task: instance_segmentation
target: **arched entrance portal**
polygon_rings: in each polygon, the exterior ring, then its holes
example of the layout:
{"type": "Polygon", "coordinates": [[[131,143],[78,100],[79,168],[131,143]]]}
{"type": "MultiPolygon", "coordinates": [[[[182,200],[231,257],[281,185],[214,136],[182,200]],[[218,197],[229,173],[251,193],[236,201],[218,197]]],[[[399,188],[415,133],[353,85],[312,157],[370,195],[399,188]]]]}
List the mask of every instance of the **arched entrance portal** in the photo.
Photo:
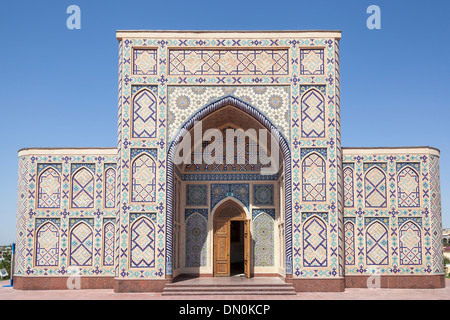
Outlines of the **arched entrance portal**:
{"type": "Polygon", "coordinates": [[[228,200],[217,208],[214,217],[214,238],[213,243],[214,249],[213,268],[214,276],[219,277],[228,276],[236,274],[244,274],[248,279],[251,275],[251,262],[250,255],[251,245],[250,222],[247,218],[242,207],[232,200],[228,200]]]}
{"type": "MultiPolygon", "coordinates": [[[[253,253],[250,255],[250,244],[247,255],[260,258],[245,265],[245,274],[250,275],[250,265],[255,274],[279,274],[283,276],[292,273],[292,260],[291,177],[291,157],[288,142],[272,123],[259,111],[246,103],[233,97],[225,97],[204,107],[198,111],[182,125],[180,131],[176,133],[168,149],[167,169],[166,262],[166,274],[168,278],[182,274],[227,275],[231,273],[233,265],[231,261],[223,262],[223,272],[216,272],[219,268],[213,252],[217,250],[215,238],[215,207],[228,196],[235,197],[243,206],[238,211],[241,215],[244,207],[248,222],[239,222],[238,215],[223,225],[229,235],[231,244],[232,230],[239,237],[242,233],[235,231],[245,229],[250,237],[250,228],[254,234],[253,253]],[[260,130],[265,128],[278,143],[280,158],[278,173],[268,176],[261,177],[262,166],[247,164],[230,167],[202,164],[196,165],[174,165],[174,157],[186,131],[191,133],[191,138],[195,140],[194,124],[201,120],[203,137],[208,129],[228,130],[230,128],[246,130],[251,129],[260,130]],[[189,227],[195,223],[186,223],[191,216],[202,222],[194,229],[189,227]],[[242,194],[235,188],[244,189],[242,194]],[[212,190],[220,190],[218,194],[212,190]]],[[[249,160],[249,155],[254,154],[246,147],[242,151],[243,159],[249,160]]],[[[192,141],[192,159],[195,159],[196,141],[192,141]]],[[[259,146],[258,137],[247,138],[259,146]]],[[[202,144],[201,149],[208,148],[209,144],[202,144]]],[[[271,158],[272,150],[267,149],[267,153],[271,158]]]]}

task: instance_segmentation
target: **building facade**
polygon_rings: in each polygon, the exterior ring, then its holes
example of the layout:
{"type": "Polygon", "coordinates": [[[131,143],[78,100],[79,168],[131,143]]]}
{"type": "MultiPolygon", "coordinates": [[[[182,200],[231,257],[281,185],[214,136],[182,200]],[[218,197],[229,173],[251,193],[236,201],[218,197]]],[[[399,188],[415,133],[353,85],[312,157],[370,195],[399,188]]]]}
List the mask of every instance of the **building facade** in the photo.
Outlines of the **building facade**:
{"type": "Polygon", "coordinates": [[[297,291],[343,291],[347,287],[366,287],[370,276],[380,275],[382,287],[413,287],[436,288],[445,286],[443,261],[439,169],[439,150],[428,147],[396,148],[342,148],[341,143],[339,42],[342,33],[334,31],[225,32],[119,31],[118,148],[78,149],[24,149],[19,151],[17,232],[17,250],[14,287],[18,289],[65,289],[73,277],[79,277],[82,288],[113,288],[116,292],[159,291],[180,275],[211,276],[274,276],[292,283],[297,291]],[[244,138],[228,136],[228,132],[244,132],[244,138]],[[262,132],[267,132],[270,143],[264,140],[262,132]]]}

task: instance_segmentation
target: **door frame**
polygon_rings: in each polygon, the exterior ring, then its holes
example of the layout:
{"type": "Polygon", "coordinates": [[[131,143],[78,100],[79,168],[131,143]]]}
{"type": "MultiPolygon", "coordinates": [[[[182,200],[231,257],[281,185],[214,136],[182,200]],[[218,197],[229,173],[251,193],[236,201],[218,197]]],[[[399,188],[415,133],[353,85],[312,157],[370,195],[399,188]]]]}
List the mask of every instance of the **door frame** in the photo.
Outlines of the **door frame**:
{"type": "Polygon", "coordinates": [[[252,263],[251,262],[251,230],[250,225],[252,220],[248,218],[246,211],[243,206],[236,201],[232,198],[228,199],[223,199],[226,200],[219,204],[214,211],[212,227],[213,228],[212,232],[213,254],[212,260],[213,274],[214,277],[222,275],[217,275],[216,264],[217,255],[216,250],[216,225],[220,222],[227,223],[227,244],[228,242],[227,251],[227,277],[231,276],[230,275],[230,240],[231,236],[230,231],[231,221],[240,221],[244,222],[244,266],[248,265],[248,269],[244,267],[244,272],[246,277],[248,278],[252,277],[250,272],[252,263]],[[223,208],[231,202],[239,211],[242,217],[236,217],[225,219],[218,218],[218,215],[223,208]],[[245,243],[246,224],[248,224],[248,231],[250,238],[246,240],[248,240],[248,244],[245,243]],[[246,265],[245,263],[245,259],[249,259],[246,265]]]}

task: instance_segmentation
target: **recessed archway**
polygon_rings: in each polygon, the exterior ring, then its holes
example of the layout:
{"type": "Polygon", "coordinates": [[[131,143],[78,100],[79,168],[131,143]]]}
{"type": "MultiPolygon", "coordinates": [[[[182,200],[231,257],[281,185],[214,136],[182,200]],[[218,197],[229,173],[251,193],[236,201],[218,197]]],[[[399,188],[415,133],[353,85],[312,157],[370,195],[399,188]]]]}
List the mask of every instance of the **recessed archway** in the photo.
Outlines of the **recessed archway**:
{"type": "Polygon", "coordinates": [[[212,103],[199,110],[188,120],[184,124],[174,136],[169,146],[167,160],[167,185],[166,236],[166,274],[169,278],[173,275],[174,236],[173,232],[174,222],[174,210],[176,197],[174,192],[175,186],[175,171],[174,158],[176,153],[177,147],[183,139],[183,134],[193,129],[195,124],[225,107],[231,107],[243,112],[246,117],[250,117],[257,122],[259,126],[268,130],[278,143],[279,150],[282,157],[283,179],[283,191],[284,233],[284,243],[286,274],[292,274],[292,232],[291,209],[291,157],[289,145],[286,139],[268,119],[260,111],[248,104],[234,97],[228,96],[212,103]]]}

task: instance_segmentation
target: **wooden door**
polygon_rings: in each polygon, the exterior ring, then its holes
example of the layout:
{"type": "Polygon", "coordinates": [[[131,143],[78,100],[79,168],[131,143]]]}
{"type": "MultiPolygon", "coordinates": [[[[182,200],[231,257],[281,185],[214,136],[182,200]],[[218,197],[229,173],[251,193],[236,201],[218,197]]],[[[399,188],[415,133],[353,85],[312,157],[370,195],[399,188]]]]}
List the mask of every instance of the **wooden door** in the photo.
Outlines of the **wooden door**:
{"type": "Polygon", "coordinates": [[[245,220],[244,223],[244,273],[246,278],[250,278],[251,276],[251,243],[250,224],[250,220],[245,220]]]}
{"type": "Polygon", "coordinates": [[[228,277],[230,274],[230,225],[230,221],[219,220],[215,222],[214,231],[215,229],[214,238],[214,276],[220,277],[221,276],[228,277]]]}

